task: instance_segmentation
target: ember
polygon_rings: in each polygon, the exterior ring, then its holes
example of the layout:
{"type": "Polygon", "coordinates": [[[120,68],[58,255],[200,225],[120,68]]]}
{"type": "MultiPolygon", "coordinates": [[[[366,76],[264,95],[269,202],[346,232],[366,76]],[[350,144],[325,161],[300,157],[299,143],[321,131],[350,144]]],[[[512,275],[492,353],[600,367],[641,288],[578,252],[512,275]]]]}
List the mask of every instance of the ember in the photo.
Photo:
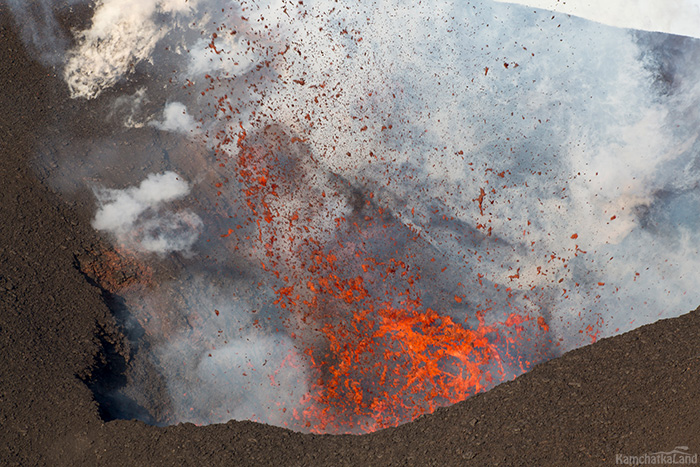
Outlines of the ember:
{"type": "MultiPolygon", "coordinates": [[[[383,428],[407,421],[441,406],[457,402],[484,389],[504,376],[497,344],[499,327],[484,325],[483,319],[473,331],[465,323],[469,317],[464,315],[461,323],[440,314],[422,303],[421,265],[410,252],[424,247],[421,240],[395,219],[369,200],[336,221],[334,238],[313,236],[319,226],[312,221],[315,216],[328,210],[328,204],[346,205],[349,199],[333,200],[325,191],[311,190],[303,193],[304,201],[312,208],[300,218],[299,211],[280,219],[277,201],[282,198],[285,204],[297,205],[298,188],[309,175],[300,161],[288,159],[289,153],[304,154],[303,148],[289,149],[302,140],[282,134],[279,128],[269,127],[251,144],[247,132],[242,129],[237,138],[237,172],[251,216],[247,222],[257,228],[257,235],[248,239],[259,244],[259,248],[245,248],[263,252],[270,262],[267,267],[260,257],[262,269],[278,278],[283,277],[283,286],[275,288],[276,304],[284,313],[283,320],[296,345],[308,357],[314,381],[297,417],[312,431],[338,433],[383,428]],[[406,237],[402,247],[393,251],[398,257],[385,255],[392,250],[380,244],[372,248],[369,243],[386,241],[399,236],[406,237]],[[365,240],[359,243],[341,240],[358,234],[365,240]],[[374,218],[382,220],[379,228],[374,218]],[[498,371],[494,378],[489,371],[498,371]]],[[[514,313],[500,326],[516,328],[519,337],[525,317],[514,313]]],[[[335,198],[343,198],[341,184],[328,187],[335,198]]],[[[510,344],[518,345],[517,339],[511,339],[510,344]]]]}

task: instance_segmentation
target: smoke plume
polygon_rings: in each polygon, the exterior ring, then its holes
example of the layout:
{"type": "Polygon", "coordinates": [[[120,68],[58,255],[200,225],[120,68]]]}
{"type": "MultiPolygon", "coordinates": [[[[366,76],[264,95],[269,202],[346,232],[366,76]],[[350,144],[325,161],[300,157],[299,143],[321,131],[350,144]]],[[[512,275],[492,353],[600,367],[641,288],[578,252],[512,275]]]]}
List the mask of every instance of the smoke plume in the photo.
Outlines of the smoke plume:
{"type": "Polygon", "coordinates": [[[138,187],[130,187],[122,190],[101,188],[94,189],[99,207],[92,224],[95,229],[112,234],[116,241],[120,244],[138,251],[162,253],[177,251],[188,251],[197,239],[202,223],[197,215],[187,210],[175,212],[163,210],[163,204],[183,197],[190,192],[189,184],[181,179],[175,172],[166,172],[162,174],[148,176],[138,187]]]}

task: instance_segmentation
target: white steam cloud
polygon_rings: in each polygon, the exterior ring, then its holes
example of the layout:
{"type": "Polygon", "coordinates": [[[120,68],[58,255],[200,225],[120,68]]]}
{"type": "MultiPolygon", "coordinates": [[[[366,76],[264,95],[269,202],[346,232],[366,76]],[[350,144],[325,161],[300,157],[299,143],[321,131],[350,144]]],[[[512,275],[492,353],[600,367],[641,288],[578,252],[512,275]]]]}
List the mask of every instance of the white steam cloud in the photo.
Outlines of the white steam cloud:
{"type": "Polygon", "coordinates": [[[92,224],[95,229],[111,233],[119,244],[144,252],[166,253],[173,251],[188,251],[197,239],[202,225],[201,219],[195,214],[185,209],[177,212],[165,211],[161,208],[165,203],[180,199],[189,193],[191,187],[174,172],[164,172],[166,173],[149,175],[138,187],[130,187],[122,190],[101,188],[95,189],[99,207],[92,224]]]}
{"type": "Polygon", "coordinates": [[[188,114],[186,106],[179,102],[171,102],[164,107],[163,114],[163,120],[150,122],[149,124],[154,127],[166,131],[187,134],[198,132],[197,124],[193,117],[188,114]]]}
{"type": "Polygon", "coordinates": [[[95,98],[105,89],[115,84],[138,63],[149,58],[159,41],[168,33],[171,26],[168,22],[157,21],[156,15],[170,15],[187,12],[197,5],[197,0],[98,0],[95,5],[95,11],[90,28],[79,33],[77,39],[78,45],[69,51],[64,71],[64,76],[73,97],[95,98]]]}
{"type": "MultiPolygon", "coordinates": [[[[173,329],[164,342],[158,342],[153,357],[158,362],[165,380],[171,404],[169,420],[196,423],[226,422],[231,419],[248,419],[292,427],[299,423],[294,417],[308,391],[309,372],[305,362],[289,337],[283,333],[272,334],[263,327],[272,314],[250,303],[259,302],[264,291],[253,291],[247,282],[232,280],[233,275],[195,275],[175,281],[156,284],[146,295],[136,291],[127,292],[126,298],[129,303],[140,305],[131,309],[140,323],[145,323],[145,332],[162,333],[162,329],[173,329]],[[183,318],[190,324],[184,329],[173,328],[173,323],[183,318]],[[153,310],[168,310],[169,316],[153,312],[153,310]]],[[[153,388],[142,388],[146,393],[153,388]]]]}
{"type": "Polygon", "coordinates": [[[144,126],[144,121],[141,115],[143,106],[148,100],[145,94],[145,88],[140,88],[133,95],[120,96],[113,101],[111,110],[108,116],[122,122],[125,128],[140,128],[144,126]]]}
{"type": "Polygon", "coordinates": [[[188,372],[176,365],[175,359],[189,361],[193,353],[191,338],[175,336],[172,343],[161,349],[161,361],[173,361],[167,368],[175,368],[181,371],[166,374],[175,413],[173,418],[179,421],[197,423],[225,422],[231,419],[242,420],[254,420],[281,426],[293,424],[292,417],[295,409],[301,408],[301,403],[308,390],[307,383],[308,375],[304,370],[304,363],[290,339],[282,335],[275,336],[253,331],[215,348],[202,349],[192,363],[193,371],[188,372]]]}

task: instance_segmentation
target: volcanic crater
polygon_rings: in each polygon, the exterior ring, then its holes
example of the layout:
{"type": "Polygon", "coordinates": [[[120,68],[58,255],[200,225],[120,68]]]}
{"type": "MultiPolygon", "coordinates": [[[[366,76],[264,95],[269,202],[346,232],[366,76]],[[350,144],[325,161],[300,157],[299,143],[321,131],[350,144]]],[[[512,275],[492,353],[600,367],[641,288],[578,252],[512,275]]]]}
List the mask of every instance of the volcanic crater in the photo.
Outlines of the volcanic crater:
{"type": "MultiPolygon", "coordinates": [[[[356,361],[368,366],[378,362],[360,331],[354,340],[333,340],[351,327],[339,322],[338,315],[354,316],[356,304],[381,288],[333,263],[361,252],[373,260],[352,267],[381,270],[395,287],[417,279],[414,267],[383,256],[381,245],[355,246],[352,227],[372,238],[389,238],[409,250],[415,233],[401,224],[398,215],[355,180],[334,173],[321,182],[312,176],[315,162],[302,136],[282,124],[228,136],[238,147],[238,163],[251,169],[235,171],[223,167],[201,178],[201,166],[221,163],[214,149],[150,127],[113,131],[105,123],[106,105],[120,95],[137,95],[139,74],[148,75],[148,66],[135,66],[133,80],[101,94],[103,106],[71,98],[61,75],[28,49],[7,5],[0,3],[0,172],[2,179],[0,241],[0,422],[2,426],[0,458],[7,465],[331,465],[612,465],[617,457],[685,449],[691,454],[700,449],[700,391],[700,312],[695,311],[604,339],[561,355],[548,327],[549,315],[523,323],[511,320],[499,330],[498,346],[519,343],[519,352],[492,389],[450,370],[479,354],[490,370],[498,370],[484,342],[496,334],[477,334],[477,316],[462,327],[448,314],[405,312],[376,301],[377,319],[362,329],[381,341],[376,354],[397,355],[400,344],[420,345],[416,329],[444,341],[446,348],[433,343],[419,350],[447,362],[430,373],[420,357],[389,367],[389,374],[424,375],[424,385],[396,385],[384,395],[375,394],[364,369],[346,370],[356,361]],[[290,373],[267,372],[290,386],[298,383],[295,343],[313,360],[337,352],[317,373],[319,391],[311,412],[297,416],[292,430],[268,424],[212,417],[212,405],[196,406],[196,395],[175,400],[172,384],[160,366],[173,354],[161,352],[177,336],[185,335],[184,345],[210,345],[209,323],[220,317],[246,337],[283,327],[282,338],[265,344],[287,352],[272,364],[290,373]],[[95,232],[96,192],[130,186],[154,173],[173,171],[201,185],[194,202],[176,199],[170,207],[176,228],[145,222],[135,238],[140,242],[201,227],[189,213],[193,206],[226,254],[202,247],[210,255],[196,260],[188,250],[145,256],[95,232]],[[307,240],[308,257],[293,257],[275,270],[274,243],[285,241],[273,217],[271,191],[280,189],[344,212],[348,229],[335,236],[342,246],[330,252],[307,240]],[[297,297],[277,284],[273,296],[291,312],[304,298],[315,305],[288,322],[267,310],[254,310],[250,321],[241,321],[201,290],[232,290],[237,281],[262,282],[276,274],[292,276],[293,265],[304,264],[305,297],[297,297]],[[253,270],[251,260],[238,258],[231,236],[260,238],[260,255],[271,269],[253,270]],[[239,200],[250,223],[229,224],[230,204],[216,192],[226,190],[226,176],[243,188],[239,200]],[[95,166],[96,156],[110,174],[107,187],[95,166]],[[389,413],[375,425],[366,424],[371,412],[389,413]],[[133,163],[134,150],[151,154],[145,163],[133,163]],[[376,329],[383,322],[408,323],[406,328],[376,329]],[[314,434],[309,420],[323,418],[316,432],[365,434],[314,434]],[[464,358],[465,339],[477,353],[464,358]],[[350,343],[356,346],[353,355],[341,352],[350,343]],[[529,358],[526,368],[517,368],[523,354],[529,358]],[[308,320],[318,324],[307,328],[297,323],[308,320]],[[429,402],[414,404],[415,393],[429,402]],[[324,337],[318,347],[303,346],[324,337]]],[[[472,297],[456,295],[450,284],[436,280],[420,291],[422,303],[470,307],[472,297]]],[[[439,248],[416,240],[416,262],[429,277],[439,248]]],[[[476,247],[498,243],[486,229],[459,224],[476,247]]],[[[74,15],[58,15],[62,29],[85,29],[91,8],[74,15]]],[[[185,356],[174,376],[186,382],[204,379],[185,356]]],[[[268,364],[269,353],[247,360],[253,372],[268,364]]],[[[224,348],[232,339],[222,327],[213,343],[224,348]]],[[[108,120],[122,121],[129,117],[118,106],[108,120]]],[[[206,393],[206,397],[220,397],[225,411],[230,395],[206,393]]],[[[168,100],[154,93],[146,107],[168,100]]],[[[409,290],[405,303],[420,303],[409,290]]],[[[445,218],[430,225],[455,225],[445,218]]],[[[281,414],[287,399],[278,399],[281,414]]],[[[292,399],[300,393],[288,388],[292,399]]]]}

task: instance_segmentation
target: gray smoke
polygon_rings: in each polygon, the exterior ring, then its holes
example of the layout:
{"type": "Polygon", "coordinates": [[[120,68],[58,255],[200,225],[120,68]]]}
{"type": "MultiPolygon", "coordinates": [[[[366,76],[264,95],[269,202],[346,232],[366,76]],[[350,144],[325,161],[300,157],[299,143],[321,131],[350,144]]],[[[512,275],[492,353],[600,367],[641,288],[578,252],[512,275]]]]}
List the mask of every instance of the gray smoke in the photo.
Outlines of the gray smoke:
{"type": "Polygon", "coordinates": [[[80,0],[71,0],[63,2],[59,5],[50,0],[27,1],[23,0],[6,0],[7,5],[20,28],[23,39],[38,56],[44,64],[56,66],[61,65],[65,57],[66,50],[69,45],[69,38],[56,19],[59,13],[70,14],[73,10],[73,5],[84,3],[80,0]]]}

